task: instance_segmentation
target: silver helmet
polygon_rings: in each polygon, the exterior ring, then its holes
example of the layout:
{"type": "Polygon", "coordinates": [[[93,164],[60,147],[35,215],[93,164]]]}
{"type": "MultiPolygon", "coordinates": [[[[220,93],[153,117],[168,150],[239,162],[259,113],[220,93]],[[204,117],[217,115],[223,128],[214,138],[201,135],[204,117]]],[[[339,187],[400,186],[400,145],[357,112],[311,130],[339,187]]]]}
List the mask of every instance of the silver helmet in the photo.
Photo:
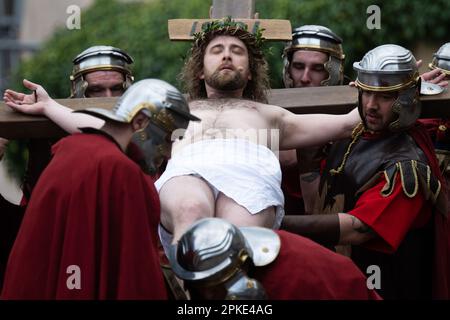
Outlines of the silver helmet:
{"type": "Polygon", "coordinates": [[[367,53],[360,62],[354,62],[353,67],[357,72],[357,78],[355,83],[359,90],[359,96],[358,107],[361,117],[363,118],[361,99],[362,91],[383,92],[398,92],[398,97],[392,107],[392,111],[397,114],[397,118],[389,124],[389,129],[394,132],[403,130],[413,125],[420,115],[421,107],[419,96],[421,84],[416,60],[410,51],[400,46],[392,44],[387,44],[376,47],[367,53]]]}
{"type": "Polygon", "coordinates": [[[134,60],[123,50],[110,46],[93,46],[80,53],[73,61],[74,66],[70,76],[71,84],[71,98],[81,98],[85,97],[85,92],[88,86],[87,82],[84,78],[85,74],[96,71],[118,71],[124,75],[123,87],[125,91],[131,85],[134,80],[130,67],[134,60]]]}
{"type": "Polygon", "coordinates": [[[290,75],[289,70],[294,51],[305,50],[319,51],[328,54],[329,58],[327,62],[324,65],[325,69],[328,73],[329,77],[321,82],[321,86],[331,86],[343,84],[344,74],[344,62],[345,56],[343,51],[341,38],[328,28],[317,25],[306,25],[293,30],[292,41],[288,43],[284,50],[283,57],[284,61],[283,76],[285,87],[289,88],[293,87],[293,81],[290,75]]]}
{"type": "Polygon", "coordinates": [[[448,77],[450,76],[450,42],[446,43],[440,47],[438,51],[433,55],[433,59],[429,66],[430,69],[434,69],[438,68],[442,70],[442,72],[446,74],[447,78],[448,77]]]}
{"type": "Polygon", "coordinates": [[[109,110],[98,108],[90,108],[83,110],[75,111],[92,115],[107,120],[111,120],[123,123],[131,123],[132,119],[141,111],[150,119],[149,125],[144,129],[135,133],[132,140],[143,151],[149,171],[153,172],[158,168],[158,163],[165,157],[169,156],[172,142],[178,138],[183,136],[190,120],[199,121],[199,119],[190,113],[188,104],[185,98],[176,88],[164,81],[156,79],[146,79],[137,82],[131,86],[117,102],[113,109],[109,110]]]}
{"type": "Polygon", "coordinates": [[[265,228],[251,227],[238,228],[225,220],[217,218],[205,218],[196,222],[183,234],[177,245],[173,245],[167,254],[173,270],[177,276],[186,281],[187,285],[198,290],[221,287],[226,291],[225,296],[219,299],[266,299],[265,290],[259,282],[247,276],[246,270],[249,265],[264,266],[274,261],[280,251],[280,239],[274,231],[265,228]]]}

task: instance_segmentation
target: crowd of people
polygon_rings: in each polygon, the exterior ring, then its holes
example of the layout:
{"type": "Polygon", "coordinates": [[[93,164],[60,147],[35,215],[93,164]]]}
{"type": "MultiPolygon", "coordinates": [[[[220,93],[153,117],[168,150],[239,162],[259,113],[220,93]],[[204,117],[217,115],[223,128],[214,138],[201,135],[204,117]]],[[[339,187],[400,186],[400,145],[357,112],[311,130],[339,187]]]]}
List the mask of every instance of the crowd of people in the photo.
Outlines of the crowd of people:
{"type": "MultiPolygon", "coordinates": [[[[435,54],[428,73],[419,75],[419,63],[409,49],[390,43],[373,48],[352,65],[358,77],[348,85],[344,72],[343,40],[325,26],[307,25],[295,29],[284,51],[283,79],[286,88],[349,85],[358,89],[358,106],[344,115],[309,114],[298,115],[280,107],[268,104],[269,76],[260,32],[252,33],[231,19],[206,23],[196,36],[180,75],[184,85],[181,91],[161,80],[149,79],[134,82],[131,56],[122,49],[102,45],[90,47],[75,58],[71,78],[72,98],[121,96],[112,110],[90,108],[75,112],[52,99],[41,85],[24,79],[24,85],[32,94],[5,90],[4,103],[18,112],[46,116],[70,134],[58,141],[32,140],[22,203],[15,206],[0,196],[2,238],[0,280],[2,299],[165,299],[169,298],[212,299],[450,299],[450,241],[447,215],[450,143],[446,119],[420,119],[420,95],[428,93],[424,84],[445,87],[450,76],[450,42],[442,46],[435,54]],[[367,269],[376,265],[381,273],[380,286],[368,286],[367,269]],[[284,209],[289,198],[289,210],[284,209]]],[[[8,141],[0,138],[0,158],[8,141]]]]}

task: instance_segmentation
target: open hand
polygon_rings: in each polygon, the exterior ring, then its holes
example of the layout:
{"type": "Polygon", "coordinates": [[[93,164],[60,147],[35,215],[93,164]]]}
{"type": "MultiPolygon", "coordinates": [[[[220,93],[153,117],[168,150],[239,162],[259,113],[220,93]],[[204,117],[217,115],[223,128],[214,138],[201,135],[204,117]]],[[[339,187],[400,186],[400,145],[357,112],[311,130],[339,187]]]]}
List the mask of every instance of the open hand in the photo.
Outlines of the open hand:
{"type": "Polygon", "coordinates": [[[33,91],[33,93],[28,95],[8,89],[5,91],[3,99],[8,106],[17,111],[28,114],[37,115],[44,115],[45,108],[47,107],[52,100],[47,93],[43,87],[39,85],[24,79],[23,83],[25,87],[33,91]]]}
{"type": "MultiPolygon", "coordinates": [[[[421,75],[422,80],[431,83],[436,84],[444,88],[448,86],[448,81],[445,80],[446,76],[445,72],[444,74],[440,69],[434,69],[421,75]]],[[[416,64],[419,69],[421,65],[423,61],[419,59],[416,63],[416,64]]]]}
{"type": "Polygon", "coordinates": [[[439,69],[435,69],[421,75],[422,80],[428,82],[439,85],[439,86],[443,87],[447,87],[449,82],[445,80],[446,76],[446,74],[439,69]]]}

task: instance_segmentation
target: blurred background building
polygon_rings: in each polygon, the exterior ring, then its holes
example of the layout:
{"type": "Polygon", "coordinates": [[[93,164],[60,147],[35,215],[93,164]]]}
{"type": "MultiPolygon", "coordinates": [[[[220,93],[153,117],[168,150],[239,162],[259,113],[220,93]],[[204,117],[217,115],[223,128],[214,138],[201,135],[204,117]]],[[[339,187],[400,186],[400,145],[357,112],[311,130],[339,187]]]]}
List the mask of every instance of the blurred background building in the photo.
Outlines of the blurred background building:
{"type": "MultiPolygon", "coordinates": [[[[69,5],[76,5],[82,8],[89,6],[94,0],[0,0],[0,92],[3,92],[8,86],[13,72],[20,62],[21,58],[29,57],[40,48],[43,43],[52,35],[55,29],[64,26],[69,15],[66,11],[69,5]]],[[[5,196],[8,200],[16,203],[20,200],[21,194],[19,186],[10,179],[2,160],[0,164],[0,193],[5,196]]]]}
{"type": "Polygon", "coordinates": [[[39,49],[43,42],[47,40],[53,33],[56,28],[64,26],[69,15],[66,11],[70,5],[76,5],[82,8],[89,6],[94,0],[0,0],[0,93],[6,88],[12,72],[19,62],[21,57],[28,56],[39,49]]]}

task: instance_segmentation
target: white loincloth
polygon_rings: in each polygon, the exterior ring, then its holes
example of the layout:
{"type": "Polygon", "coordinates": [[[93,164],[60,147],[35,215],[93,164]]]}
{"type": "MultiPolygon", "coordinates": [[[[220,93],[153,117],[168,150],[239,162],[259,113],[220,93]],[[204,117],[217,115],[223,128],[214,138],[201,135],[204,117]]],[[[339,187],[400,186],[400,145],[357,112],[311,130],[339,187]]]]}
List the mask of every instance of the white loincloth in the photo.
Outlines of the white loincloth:
{"type": "Polygon", "coordinates": [[[248,210],[252,215],[272,206],[276,207],[276,218],[273,228],[278,230],[284,215],[284,198],[281,188],[281,171],[279,161],[273,152],[265,146],[259,145],[246,140],[238,139],[213,139],[204,140],[188,145],[174,155],[168,163],[165,171],[155,183],[158,192],[170,178],[185,175],[192,175],[202,177],[213,189],[216,199],[219,192],[221,192],[248,210]]]}

